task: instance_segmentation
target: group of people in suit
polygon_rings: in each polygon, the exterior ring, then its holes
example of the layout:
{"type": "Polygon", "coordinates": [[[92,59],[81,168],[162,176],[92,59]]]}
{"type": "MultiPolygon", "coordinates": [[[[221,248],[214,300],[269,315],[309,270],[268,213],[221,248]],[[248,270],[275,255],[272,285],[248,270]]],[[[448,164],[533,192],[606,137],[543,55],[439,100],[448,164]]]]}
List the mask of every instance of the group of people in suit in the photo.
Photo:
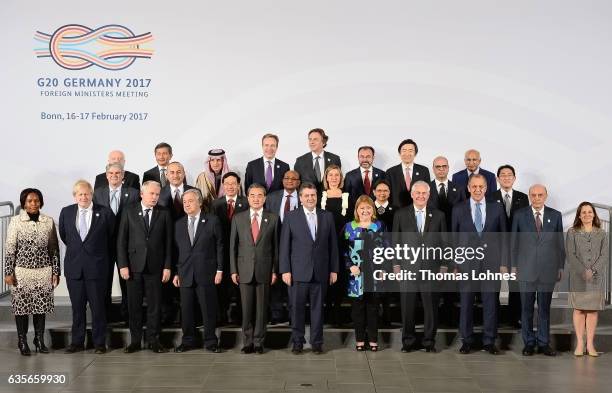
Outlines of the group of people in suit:
{"type": "MultiPolygon", "coordinates": [[[[66,247],[64,270],[73,310],[72,340],[65,352],[72,353],[85,349],[86,305],[92,312],[92,336],[96,353],[106,353],[106,328],[114,270],[117,265],[122,293],[121,315],[129,320],[131,342],[124,350],[128,353],[140,350],[143,336],[143,305],[146,298],[146,343],[153,352],[166,352],[159,338],[162,320],[180,321],[183,337],[177,353],[198,347],[196,301],[200,307],[204,327],[203,346],[212,353],[221,351],[215,328],[232,317],[231,302],[239,303],[244,340],[243,353],[263,353],[269,312],[273,321],[283,320],[283,312],[288,311],[292,330],[292,352],[302,353],[305,342],[306,307],[310,308],[310,342],[314,353],[323,353],[323,326],[326,312],[339,321],[339,307],[347,296],[352,302],[351,318],[355,326],[356,350],[378,350],[378,322],[380,305],[385,309],[387,295],[367,287],[372,268],[371,251],[365,246],[373,236],[383,243],[436,247],[456,245],[488,248],[484,260],[477,263],[460,263],[442,258],[427,264],[392,263],[392,272],[426,270],[438,273],[497,272],[517,274],[518,279],[510,284],[511,321],[521,325],[526,357],[538,352],[554,357],[549,335],[551,297],[556,282],[562,278],[566,255],[561,214],[545,204],[548,193],[544,185],[531,185],[528,196],[512,188],[517,176],[512,165],[502,165],[495,174],[480,167],[480,152],[468,149],[464,159],[466,167],[449,177],[448,159],[439,155],[432,162],[433,180],[427,167],[415,163],[419,146],[410,138],[398,145],[400,163],[384,171],[374,166],[375,148],[364,145],[357,150],[359,167],[343,174],[340,157],[326,150],[328,135],[320,128],[308,132],[309,152],[297,158],[293,168],[276,157],[279,139],[271,133],[262,137],[263,156],[248,162],[242,186],[240,175],[230,170],[224,149],[210,150],[205,170],[198,175],[195,188],[187,184],[183,164],[172,160],[172,146],[162,142],[154,148],[157,165],[144,173],[141,186],[139,176],[125,169],[125,156],[119,151],[110,152],[105,172],[96,177],[94,186],[83,180],[76,181],[72,192],[76,203],[61,209],[58,232],[66,247]],[[533,332],[534,303],[538,304],[538,333],[533,332]]],[[[21,352],[30,353],[22,333],[27,331],[27,314],[43,315],[52,309],[52,290],[59,281],[59,256],[53,220],[39,213],[43,198],[39,190],[27,189],[21,195],[23,212],[10,222],[5,282],[16,286],[13,295],[21,352]],[[45,224],[45,238],[34,266],[19,253],[19,222],[45,224]],[[45,307],[24,307],[29,295],[20,285],[35,273],[37,277],[49,277],[45,307]]],[[[609,249],[593,204],[580,205],[573,228],[568,235],[568,255],[576,280],[585,284],[572,293],[571,302],[579,309],[574,316],[577,334],[587,333],[587,354],[596,354],[593,343],[596,310],[603,308],[603,284],[609,249]]],[[[403,353],[421,348],[434,353],[440,297],[446,306],[456,300],[456,288],[442,291],[427,279],[402,281],[400,291],[403,353]],[[424,333],[420,344],[415,334],[417,297],[424,310],[424,333]]],[[[483,318],[482,350],[498,354],[497,339],[500,281],[468,282],[459,282],[461,354],[469,354],[475,346],[473,309],[476,295],[482,300],[483,318]]],[[[46,350],[35,318],[38,348],[46,350]]],[[[577,341],[576,354],[585,352],[582,335],[577,341]]]]}

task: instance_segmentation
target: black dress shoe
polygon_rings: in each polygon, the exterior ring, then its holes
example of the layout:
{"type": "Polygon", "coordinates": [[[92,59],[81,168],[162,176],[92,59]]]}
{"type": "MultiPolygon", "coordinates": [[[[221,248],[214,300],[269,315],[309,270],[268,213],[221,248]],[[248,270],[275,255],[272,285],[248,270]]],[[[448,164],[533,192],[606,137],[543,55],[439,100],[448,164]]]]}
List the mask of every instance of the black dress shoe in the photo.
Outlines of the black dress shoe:
{"type": "Polygon", "coordinates": [[[314,345],[312,345],[312,352],[315,354],[322,354],[323,352],[323,350],[322,345],[318,344],[314,345]]]}
{"type": "Polygon", "coordinates": [[[402,353],[408,353],[413,351],[414,349],[412,345],[403,344],[401,350],[402,353]]]}
{"type": "Polygon", "coordinates": [[[530,345],[528,345],[523,348],[522,353],[523,356],[533,356],[535,352],[534,347],[530,345]]]}
{"type": "Polygon", "coordinates": [[[303,344],[295,344],[294,342],[291,352],[295,354],[301,354],[303,351],[303,344]]]}
{"type": "Polygon", "coordinates": [[[250,354],[254,352],[255,350],[253,344],[249,344],[251,345],[244,346],[241,350],[242,353],[246,354],[250,354]]]}
{"type": "Polygon", "coordinates": [[[264,349],[263,346],[255,346],[254,348],[254,352],[257,354],[262,354],[264,353],[264,349]]]}
{"type": "Polygon", "coordinates": [[[551,348],[550,346],[546,345],[547,346],[542,346],[538,347],[538,352],[547,356],[553,357],[556,356],[556,351],[551,348]]]}
{"type": "Polygon", "coordinates": [[[124,347],[124,353],[133,353],[141,350],[141,345],[139,344],[131,343],[133,344],[129,344],[125,349],[124,347]]]}
{"type": "Polygon", "coordinates": [[[428,346],[424,346],[424,348],[425,352],[430,353],[436,353],[437,351],[434,345],[426,345],[428,346]]]}
{"type": "Polygon", "coordinates": [[[65,353],[69,354],[79,352],[84,350],[84,346],[82,345],[78,345],[70,344],[67,348],[66,346],[65,353]]]}
{"type": "Polygon", "coordinates": [[[221,348],[217,345],[219,344],[213,344],[206,347],[206,350],[213,353],[221,353],[221,348]]]}
{"type": "Polygon", "coordinates": [[[107,350],[106,346],[96,346],[95,349],[94,353],[97,354],[104,354],[108,351],[107,350]]]}
{"type": "Polygon", "coordinates": [[[459,351],[462,354],[469,354],[471,351],[471,345],[467,343],[463,343],[459,351]]]}
{"type": "Polygon", "coordinates": [[[155,353],[163,353],[167,352],[167,349],[162,346],[159,342],[153,342],[148,345],[148,349],[155,353]]]}
{"type": "Polygon", "coordinates": [[[499,354],[499,349],[494,345],[496,344],[487,344],[483,346],[482,350],[487,352],[493,355],[495,355],[499,354]]]}
{"type": "Polygon", "coordinates": [[[181,344],[175,348],[174,351],[174,352],[179,353],[186,352],[194,349],[194,347],[190,345],[182,344],[181,344]]]}

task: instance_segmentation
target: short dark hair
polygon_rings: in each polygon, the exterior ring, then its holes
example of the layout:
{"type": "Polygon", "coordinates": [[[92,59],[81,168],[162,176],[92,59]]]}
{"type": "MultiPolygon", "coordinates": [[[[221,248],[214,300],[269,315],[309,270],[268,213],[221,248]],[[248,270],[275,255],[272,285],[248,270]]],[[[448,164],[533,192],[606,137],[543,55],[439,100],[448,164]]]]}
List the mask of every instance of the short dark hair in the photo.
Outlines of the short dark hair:
{"type": "Polygon", "coordinates": [[[40,190],[35,188],[27,188],[23,190],[22,190],[20,194],[20,205],[23,210],[25,207],[25,203],[28,195],[33,193],[37,195],[39,199],[40,203],[40,207],[41,209],[44,205],[44,201],[43,196],[40,190]]]}
{"type": "Polygon", "coordinates": [[[500,175],[500,172],[504,169],[508,169],[512,171],[513,176],[516,176],[514,167],[508,164],[507,164],[500,166],[497,171],[497,177],[501,176],[500,175]]]}
{"type": "Polygon", "coordinates": [[[155,147],[154,152],[158,150],[159,149],[165,148],[168,149],[169,153],[172,154],[172,149],[171,145],[165,142],[160,142],[162,143],[158,143],[155,147]]]}
{"type": "Polygon", "coordinates": [[[247,192],[247,196],[248,196],[251,190],[254,189],[259,189],[263,190],[264,197],[267,194],[265,186],[262,185],[258,183],[253,183],[248,187],[247,192]]]}
{"type": "Polygon", "coordinates": [[[235,177],[238,183],[240,184],[241,180],[240,176],[235,172],[226,172],[222,177],[221,182],[223,183],[226,178],[231,177],[235,177]]]}
{"type": "Polygon", "coordinates": [[[418,147],[415,141],[411,139],[405,139],[399,144],[398,149],[398,153],[400,153],[403,146],[407,144],[411,144],[414,145],[415,149],[415,154],[418,154],[418,147]]]}
{"type": "Polygon", "coordinates": [[[312,189],[317,190],[316,186],[313,183],[309,182],[305,182],[301,184],[299,188],[298,195],[301,195],[303,190],[306,189],[312,189]]]}
{"type": "Polygon", "coordinates": [[[365,150],[367,149],[371,150],[373,155],[375,155],[375,149],[371,146],[362,146],[358,148],[358,155],[361,150],[365,150]]]}
{"type": "Polygon", "coordinates": [[[324,130],[320,128],[315,128],[311,130],[310,130],[308,134],[309,137],[312,133],[317,133],[321,136],[323,143],[323,147],[326,147],[329,138],[326,134],[324,130]]]}
{"type": "Polygon", "coordinates": [[[391,186],[389,182],[385,179],[380,179],[374,183],[373,190],[377,190],[376,189],[380,184],[384,184],[385,185],[391,190],[391,186]]]}

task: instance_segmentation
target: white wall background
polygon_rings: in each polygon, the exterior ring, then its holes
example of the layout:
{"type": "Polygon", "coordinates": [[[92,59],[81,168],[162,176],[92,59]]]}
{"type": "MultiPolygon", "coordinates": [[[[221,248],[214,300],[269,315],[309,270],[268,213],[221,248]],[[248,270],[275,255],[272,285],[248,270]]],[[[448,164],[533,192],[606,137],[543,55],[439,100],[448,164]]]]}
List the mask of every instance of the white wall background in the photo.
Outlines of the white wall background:
{"type": "Polygon", "coordinates": [[[611,157],[612,43],[612,3],[608,1],[316,1],[183,1],[165,2],[109,0],[103,3],[59,0],[53,2],[8,0],[0,6],[0,44],[3,52],[0,76],[0,132],[5,174],[0,177],[0,200],[18,201],[19,190],[34,185],[45,193],[45,212],[57,217],[61,207],[72,202],[71,187],[76,178],[91,179],[103,170],[108,150],[120,148],[127,153],[127,169],[140,174],[154,165],[153,146],[163,140],[173,145],[176,159],[185,163],[190,181],[201,171],[206,152],[213,147],[225,147],[231,167],[243,173],[247,161],[259,155],[261,134],[274,131],[281,139],[278,157],[293,165],[295,157],[307,151],[306,134],[309,129],[322,126],[330,136],[328,149],[342,156],[345,169],[356,167],[356,146],[369,143],[377,148],[376,166],[384,169],[397,163],[397,143],[408,136],[419,142],[418,162],[431,167],[432,158],[442,153],[450,159],[452,171],[460,169],[464,150],[475,147],[482,151],[483,167],[493,171],[501,164],[510,163],[518,169],[518,188],[525,190],[535,181],[549,185],[550,205],[566,212],[583,200],[612,204],[611,157]],[[63,70],[49,59],[37,59],[33,54],[35,30],[51,33],[57,28],[70,22],[96,27],[106,24],[123,24],[138,34],[152,31],[154,58],[137,61],[126,70],[111,72],[94,67],[80,71],[63,70]],[[131,77],[152,78],[148,99],[41,97],[35,81],[40,77],[131,77]],[[40,121],[40,112],[149,112],[147,122],[40,121]]]}

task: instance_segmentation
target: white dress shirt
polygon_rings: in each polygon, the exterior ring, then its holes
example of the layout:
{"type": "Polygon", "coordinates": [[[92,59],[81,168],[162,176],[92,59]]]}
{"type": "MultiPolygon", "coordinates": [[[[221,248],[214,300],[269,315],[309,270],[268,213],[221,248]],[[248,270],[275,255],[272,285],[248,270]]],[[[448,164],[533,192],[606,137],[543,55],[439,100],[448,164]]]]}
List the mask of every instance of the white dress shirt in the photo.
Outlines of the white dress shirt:
{"type": "Polygon", "coordinates": [[[470,198],[470,205],[471,209],[472,221],[475,222],[475,219],[476,203],[480,203],[480,209],[482,217],[482,224],[483,230],[484,230],[486,219],[486,202],[484,197],[480,202],[476,202],[473,198],[470,198]]]}
{"type": "Polygon", "coordinates": [[[287,196],[287,195],[291,195],[291,198],[289,199],[290,203],[290,211],[294,210],[298,205],[298,194],[296,190],[295,190],[291,193],[289,193],[285,190],[283,190],[283,196],[281,200],[280,208],[279,209],[279,213],[280,221],[282,222],[284,218],[284,213],[285,215],[284,208],[286,202],[287,196]]]}
{"type": "Polygon", "coordinates": [[[418,227],[419,232],[423,232],[426,219],[426,213],[427,215],[426,208],[426,207],[419,209],[415,206],[413,204],[415,216],[415,220],[417,223],[418,226],[418,222],[417,218],[419,210],[421,213],[422,211],[421,216],[422,220],[420,229],[418,227]]]}
{"type": "Polygon", "coordinates": [[[79,226],[80,218],[83,210],[87,211],[86,212],[86,219],[87,229],[88,233],[91,225],[91,224],[93,212],[93,203],[91,203],[90,206],[84,209],[77,205],[78,209],[76,219],[76,223],[75,221],[77,231],[81,230],[79,226]]]}
{"type": "MultiPolygon", "coordinates": [[[[325,173],[325,162],[324,164],[325,157],[325,153],[326,152],[322,151],[319,156],[320,158],[318,163],[322,179],[322,181],[325,173]]],[[[316,158],[317,156],[318,155],[313,152],[311,152],[312,156],[313,167],[314,169],[314,166],[317,162],[316,158]]]]}

